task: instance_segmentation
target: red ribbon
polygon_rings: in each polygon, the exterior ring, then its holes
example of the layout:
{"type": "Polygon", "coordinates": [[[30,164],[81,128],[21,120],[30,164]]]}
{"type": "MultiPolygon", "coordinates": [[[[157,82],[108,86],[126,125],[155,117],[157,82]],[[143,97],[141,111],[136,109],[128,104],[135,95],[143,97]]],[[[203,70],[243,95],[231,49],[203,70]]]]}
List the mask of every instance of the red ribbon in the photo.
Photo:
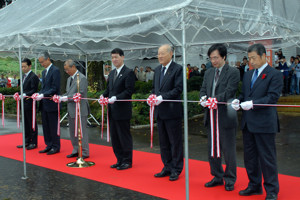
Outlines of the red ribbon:
{"type": "Polygon", "coordinates": [[[17,111],[17,127],[20,128],[20,111],[19,113],[20,109],[20,103],[19,105],[20,98],[19,93],[16,92],[13,97],[16,101],[17,105],[16,104],[17,109],[16,107],[17,111]]]}
{"type": "Polygon", "coordinates": [[[219,135],[219,131],[218,114],[218,109],[217,104],[218,102],[216,98],[208,98],[207,102],[206,103],[207,106],[210,110],[210,116],[211,134],[211,156],[214,157],[214,148],[215,144],[214,139],[214,135],[216,132],[216,137],[217,155],[218,159],[220,156],[220,148],[219,135]],[[215,132],[214,123],[214,108],[216,111],[216,130],[215,132]]]}
{"type": "Polygon", "coordinates": [[[60,96],[56,95],[53,96],[53,100],[56,104],[57,102],[58,108],[58,120],[57,131],[57,135],[60,136],[60,96]]]}
{"type": "Polygon", "coordinates": [[[35,121],[36,117],[36,100],[38,95],[39,95],[38,93],[34,93],[31,97],[33,99],[33,103],[32,106],[33,104],[32,109],[32,128],[35,132],[35,125],[36,119],[35,121]]]}
{"type": "Polygon", "coordinates": [[[1,92],[0,94],[0,100],[2,100],[2,123],[3,129],[5,127],[4,120],[4,109],[5,97],[1,92]]]}
{"type": "Polygon", "coordinates": [[[107,111],[107,142],[111,141],[110,140],[110,136],[109,123],[108,106],[107,107],[108,103],[108,99],[107,97],[103,97],[102,94],[98,100],[98,102],[101,106],[102,112],[102,122],[101,135],[101,139],[103,139],[103,135],[104,119],[104,111],[106,105],[107,111]]]}
{"type": "Polygon", "coordinates": [[[81,137],[83,137],[82,127],[81,123],[81,119],[78,118],[78,115],[81,116],[80,111],[80,105],[81,95],[80,93],[76,93],[75,95],[74,93],[73,99],[76,104],[75,121],[75,137],[77,137],[78,133],[78,119],[80,123],[79,124],[80,131],[81,133],[81,137]]]}
{"type": "Polygon", "coordinates": [[[147,103],[150,107],[149,116],[150,124],[151,140],[150,147],[153,148],[153,130],[154,118],[153,120],[154,116],[154,107],[156,104],[158,100],[157,101],[157,96],[153,94],[151,95],[147,98],[147,103]]]}

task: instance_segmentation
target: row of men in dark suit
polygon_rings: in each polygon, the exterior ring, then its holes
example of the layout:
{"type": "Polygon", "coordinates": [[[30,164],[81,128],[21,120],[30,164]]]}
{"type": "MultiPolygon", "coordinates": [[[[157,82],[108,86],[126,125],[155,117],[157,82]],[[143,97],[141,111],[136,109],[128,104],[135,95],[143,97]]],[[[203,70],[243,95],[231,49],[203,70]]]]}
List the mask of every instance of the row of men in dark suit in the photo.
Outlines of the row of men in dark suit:
{"type": "MultiPolygon", "coordinates": [[[[58,68],[51,63],[49,53],[45,52],[40,54],[38,59],[40,63],[45,69],[42,73],[42,83],[41,90],[38,92],[39,79],[34,72],[31,71],[31,62],[28,58],[22,59],[22,70],[24,74],[23,81],[23,87],[24,111],[25,141],[25,146],[27,150],[36,149],[38,145],[37,135],[38,137],[38,128],[35,120],[35,128],[32,128],[32,103],[33,99],[29,97],[36,93],[37,93],[36,101],[39,101],[39,110],[41,111],[44,140],[46,148],[38,152],[41,153],[47,153],[48,156],[60,152],[60,137],[57,132],[59,124],[58,117],[58,105],[50,98],[60,94],[60,72],[58,68]]],[[[69,132],[73,149],[71,154],[66,156],[70,158],[78,156],[78,138],[74,136],[75,124],[75,103],[72,98],[75,93],[77,93],[77,74],[79,74],[80,86],[80,92],[83,98],[87,98],[87,80],[85,76],[78,71],[75,65],[75,62],[71,60],[67,60],[64,64],[64,70],[70,76],[67,81],[66,90],[66,94],[60,97],[60,101],[68,102],[68,106],[69,132]]],[[[82,141],[82,154],[83,158],[89,158],[89,153],[88,135],[86,129],[87,117],[89,113],[89,106],[86,99],[81,99],[81,111],[82,133],[83,136],[82,141]]],[[[18,145],[17,148],[22,148],[24,145],[18,145]]]]}
{"type": "Polygon", "coordinates": [[[213,187],[225,184],[225,190],[230,191],[234,190],[234,185],[236,181],[236,142],[237,114],[235,110],[243,109],[242,113],[241,128],[243,133],[244,155],[244,161],[249,181],[247,188],[239,192],[240,196],[245,196],[262,194],[262,175],[264,179],[264,187],[267,193],[266,200],[276,200],[278,196],[279,188],[275,140],[276,133],[279,132],[279,122],[276,107],[259,106],[255,104],[276,104],[280,96],[281,90],[283,86],[283,80],[280,72],[268,65],[266,58],[266,48],[261,44],[254,44],[248,48],[248,55],[249,61],[254,68],[244,74],[241,95],[235,100],[235,96],[238,86],[240,75],[238,70],[225,64],[227,56],[227,50],[224,44],[216,44],[211,46],[207,53],[214,67],[206,71],[200,93],[200,102],[203,107],[207,107],[206,97],[214,97],[220,102],[226,102],[230,104],[217,104],[218,111],[214,110],[214,116],[210,116],[210,112],[207,108],[204,120],[208,130],[208,145],[209,161],[211,173],[214,178],[205,184],[205,187],[213,187]],[[211,122],[214,122],[213,126],[216,127],[216,112],[218,112],[220,151],[224,158],[226,165],[225,172],[222,166],[222,158],[216,155],[217,148],[214,142],[218,140],[216,132],[211,132],[211,122]]]}

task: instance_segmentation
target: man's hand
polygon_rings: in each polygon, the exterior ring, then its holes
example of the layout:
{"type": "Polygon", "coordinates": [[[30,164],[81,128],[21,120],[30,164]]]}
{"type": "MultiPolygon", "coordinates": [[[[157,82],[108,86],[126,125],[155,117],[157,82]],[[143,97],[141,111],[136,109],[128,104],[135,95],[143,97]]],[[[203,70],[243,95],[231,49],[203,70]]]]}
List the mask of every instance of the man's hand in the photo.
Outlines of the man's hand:
{"type": "Polygon", "coordinates": [[[244,110],[248,110],[253,109],[253,101],[252,100],[250,101],[243,102],[240,104],[242,109],[244,110]]]}
{"type": "Polygon", "coordinates": [[[206,103],[207,99],[206,100],[207,96],[205,96],[207,95],[203,96],[200,98],[200,102],[201,106],[206,107],[207,107],[206,103]]]}
{"type": "Polygon", "coordinates": [[[43,94],[39,94],[36,99],[38,101],[40,101],[43,97],[44,99],[44,95],[43,94]]]}
{"type": "Polygon", "coordinates": [[[234,99],[231,104],[232,108],[237,111],[240,109],[240,104],[239,106],[240,101],[238,99],[234,99]]]}
{"type": "Polygon", "coordinates": [[[116,96],[112,96],[112,97],[108,99],[108,103],[112,104],[117,100],[116,96]]]}
{"type": "Polygon", "coordinates": [[[156,98],[157,100],[157,101],[155,105],[158,106],[161,102],[162,104],[163,99],[161,95],[156,98]]]}
{"type": "Polygon", "coordinates": [[[68,100],[68,97],[66,96],[60,96],[60,101],[65,102],[69,101],[68,100]]]}

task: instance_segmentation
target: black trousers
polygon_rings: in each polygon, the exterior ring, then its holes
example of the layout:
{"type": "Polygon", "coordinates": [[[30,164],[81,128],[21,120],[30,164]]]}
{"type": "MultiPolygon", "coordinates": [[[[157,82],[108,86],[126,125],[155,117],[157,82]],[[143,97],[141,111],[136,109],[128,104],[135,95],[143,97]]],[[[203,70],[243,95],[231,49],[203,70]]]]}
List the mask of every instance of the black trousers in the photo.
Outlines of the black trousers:
{"type": "Polygon", "coordinates": [[[117,162],[124,163],[132,164],[132,156],[133,144],[132,137],[130,131],[130,120],[114,120],[110,118],[110,126],[111,140],[114,153],[117,159],[117,162]]]}
{"type": "MultiPolygon", "coordinates": [[[[236,159],[236,128],[225,129],[220,127],[219,130],[220,153],[220,157],[218,159],[217,154],[217,147],[218,146],[214,145],[214,157],[211,156],[211,129],[209,126],[208,131],[208,158],[210,166],[211,174],[216,178],[220,180],[224,179],[225,183],[230,184],[235,184],[236,180],[236,166],[237,168],[236,159]],[[226,166],[225,172],[224,172],[222,164],[222,157],[224,158],[226,166]]],[[[214,133],[214,143],[216,140],[216,133],[214,133]]]]}
{"type": "Polygon", "coordinates": [[[255,188],[262,188],[262,174],[264,179],[264,187],[268,195],[269,194],[278,194],[279,190],[279,186],[277,164],[276,152],[275,139],[275,133],[250,133],[246,126],[243,130],[244,157],[244,161],[246,170],[248,175],[249,181],[248,187],[255,188]]]}
{"type": "Polygon", "coordinates": [[[60,150],[60,136],[57,135],[57,127],[59,122],[58,121],[58,112],[47,112],[43,111],[41,112],[42,116],[42,123],[44,138],[45,143],[47,146],[46,148],[50,149],[52,148],[56,150],[60,150]]]}
{"type": "Polygon", "coordinates": [[[182,171],[183,167],[183,149],[182,128],[182,120],[181,118],[175,119],[171,119],[163,120],[159,118],[158,117],[157,122],[159,134],[159,138],[161,154],[161,158],[164,165],[164,169],[170,172],[175,172],[179,175],[182,171]]]}
{"type": "Polygon", "coordinates": [[[33,144],[38,145],[38,139],[37,141],[38,131],[38,127],[36,121],[35,122],[35,130],[33,130],[32,125],[32,110],[24,110],[24,116],[25,134],[25,144],[33,144]]]}

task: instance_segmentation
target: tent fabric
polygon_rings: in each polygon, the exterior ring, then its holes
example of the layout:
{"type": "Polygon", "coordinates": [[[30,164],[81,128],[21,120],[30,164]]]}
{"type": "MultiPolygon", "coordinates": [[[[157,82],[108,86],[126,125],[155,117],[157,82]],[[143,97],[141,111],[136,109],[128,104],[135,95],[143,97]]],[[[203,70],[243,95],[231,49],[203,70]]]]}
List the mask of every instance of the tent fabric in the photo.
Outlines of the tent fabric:
{"type": "Polygon", "coordinates": [[[0,10],[0,50],[4,56],[14,55],[21,46],[23,52],[29,57],[36,57],[39,52],[46,50],[57,59],[63,60],[72,57],[81,59],[88,55],[89,60],[102,60],[109,59],[109,53],[114,47],[119,47],[125,50],[127,59],[139,59],[155,57],[157,53],[157,49],[161,44],[170,43],[176,48],[177,53],[181,54],[182,38],[182,20],[185,24],[187,52],[205,52],[212,43],[222,42],[228,44],[229,49],[236,50],[245,50],[250,41],[261,40],[270,40],[268,48],[273,49],[300,45],[300,1],[294,0],[273,1],[269,0],[213,0],[206,1],[196,0],[150,0],[117,0],[113,1],[105,0],[19,0],[0,10]],[[184,19],[182,16],[184,11],[184,19]]]}

